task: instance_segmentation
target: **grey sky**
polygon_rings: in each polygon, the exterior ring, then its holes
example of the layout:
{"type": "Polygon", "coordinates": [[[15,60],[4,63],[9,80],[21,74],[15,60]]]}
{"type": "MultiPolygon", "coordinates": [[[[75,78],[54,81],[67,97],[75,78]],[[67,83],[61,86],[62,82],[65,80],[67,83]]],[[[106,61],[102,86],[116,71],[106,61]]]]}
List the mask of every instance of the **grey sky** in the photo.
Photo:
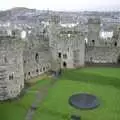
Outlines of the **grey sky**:
{"type": "Polygon", "coordinates": [[[120,0],[1,0],[0,3],[0,10],[11,9],[9,8],[16,7],[26,7],[31,8],[42,9],[59,10],[76,10],[74,11],[81,10],[120,10],[119,7],[120,9],[120,0]]]}

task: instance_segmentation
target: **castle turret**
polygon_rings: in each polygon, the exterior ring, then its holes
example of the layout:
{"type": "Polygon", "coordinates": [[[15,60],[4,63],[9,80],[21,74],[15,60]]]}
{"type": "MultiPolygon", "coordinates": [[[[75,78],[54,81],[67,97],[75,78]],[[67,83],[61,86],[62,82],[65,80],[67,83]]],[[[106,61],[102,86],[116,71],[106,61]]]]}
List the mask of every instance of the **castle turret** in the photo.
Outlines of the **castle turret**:
{"type": "Polygon", "coordinates": [[[5,36],[0,36],[0,57],[1,55],[0,60],[0,100],[12,99],[13,98],[19,95],[21,91],[24,87],[24,81],[23,64],[23,48],[24,44],[18,39],[13,36],[7,36],[3,35],[5,36]]]}
{"type": "Polygon", "coordinates": [[[100,19],[96,18],[95,19],[91,18],[88,20],[88,45],[91,46],[99,46],[99,42],[100,38],[99,35],[100,37],[99,33],[100,35],[100,23],[101,25],[100,19]]]}
{"type": "Polygon", "coordinates": [[[112,40],[113,38],[113,42],[112,46],[116,47],[120,47],[120,27],[117,26],[116,29],[114,29],[113,35],[112,40]]]}

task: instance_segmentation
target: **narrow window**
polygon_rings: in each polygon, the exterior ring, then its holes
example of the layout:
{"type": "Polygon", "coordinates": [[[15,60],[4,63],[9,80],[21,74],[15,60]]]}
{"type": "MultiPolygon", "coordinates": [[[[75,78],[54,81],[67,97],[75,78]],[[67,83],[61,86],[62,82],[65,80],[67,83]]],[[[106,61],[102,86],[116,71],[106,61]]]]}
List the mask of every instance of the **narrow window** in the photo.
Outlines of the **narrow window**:
{"type": "Polygon", "coordinates": [[[36,69],[36,73],[40,72],[38,71],[40,70],[36,69]]]}
{"type": "Polygon", "coordinates": [[[9,74],[9,80],[13,80],[13,72],[10,76],[9,74]]]}
{"type": "Polygon", "coordinates": [[[28,72],[29,77],[30,76],[30,72],[28,72]]]}
{"type": "Polygon", "coordinates": [[[24,59],[24,64],[26,64],[26,61],[24,59]]]}
{"type": "Polygon", "coordinates": [[[45,67],[43,67],[43,71],[45,71],[45,67]]]}
{"type": "Polygon", "coordinates": [[[92,44],[95,45],[95,40],[92,40],[92,44]]]}
{"type": "Polygon", "coordinates": [[[65,62],[63,62],[63,67],[67,68],[65,67],[67,67],[67,63],[65,62]]]}
{"type": "Polygon", "coordinates": [[[117,61],[119,65],[120,63],[120,56],[118,56],[118,61],[117,61]]]}
{"type": "Polygon", "coordinates": [[[4,57],[4,62],[7,63],[8,61],[6,57],[4,57]]]}
{"type": "Polygon", "coordinates": [[[35,58],[35,59],[38,64],[39,58],[39,57],[38,53],[36,53],[35,58]]]}
{"type": "Polygon", "coordinates": [[[60,59],[61,57],[61,53],[59,51],[58,56],[60,59]]]}
{"type": "Polygon", "coordinates": [[[115,41],[114,46],[117,47],[117,42],[116,43],[115,41]]]}
{"type": "Polygon", "coordinates": [[[40,72],[42,72],[42,68],[40,68],[40,72]]]}
{"type": "Polygon", "coordinates": [[[63,58],[66,59],[67,59],[67,54],[63,54],[63,58]]]}

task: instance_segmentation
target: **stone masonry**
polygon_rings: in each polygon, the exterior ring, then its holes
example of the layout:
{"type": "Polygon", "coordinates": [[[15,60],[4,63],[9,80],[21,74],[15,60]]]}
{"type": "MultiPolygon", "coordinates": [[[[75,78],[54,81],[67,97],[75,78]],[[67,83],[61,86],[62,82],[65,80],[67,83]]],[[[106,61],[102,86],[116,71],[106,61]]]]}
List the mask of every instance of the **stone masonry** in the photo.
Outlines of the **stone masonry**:
{"type": "Polygon", "coordinates": [[[20,95],[21,91],[24,87],[25,82],[28,82],[31,78],[36,77],[50,70],[54,70],[55,71],[61,68],[74,68],[83,67],[85,64],[85,62],[90,63],[120,63],[120,28],[116,28],[114,31],[114,34],[111,41],[108,43],[104,40],[100,38],[99,34],[100,30],[100,23],[101,25],[100,19],[88,19],[88,32],[86,33],[82,24],[75,23],[74,26],[66,26],[60,23],[60,17],[56,15],[53,15],[49,23],[49,26],[44,27],[42,26],[38,26],[30,31],[26,30],[26,34],[27,36],[23,39],[21,39],[19,30],[16,32],[12,31],[10,35],[6,35],[6,31],[4,34],[0,34],[0,90],[0,100],[12,99],[20,95]],[[87,36],[88,42],[84,41],[87,36]]]}

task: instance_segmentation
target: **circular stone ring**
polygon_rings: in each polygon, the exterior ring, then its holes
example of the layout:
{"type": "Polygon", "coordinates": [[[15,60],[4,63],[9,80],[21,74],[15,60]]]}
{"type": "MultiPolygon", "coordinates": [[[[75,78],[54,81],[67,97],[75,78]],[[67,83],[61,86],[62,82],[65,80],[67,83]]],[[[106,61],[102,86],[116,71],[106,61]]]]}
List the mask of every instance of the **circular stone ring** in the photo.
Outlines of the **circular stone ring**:
{"type": "Polygon", "coordinates": [[[78,109],[93,109],[99,106],[100,104],[100,103],[96,96],[86,93],[80,93],[72,95],[69,99],[69,104],[74,107],[78,109]]]}

